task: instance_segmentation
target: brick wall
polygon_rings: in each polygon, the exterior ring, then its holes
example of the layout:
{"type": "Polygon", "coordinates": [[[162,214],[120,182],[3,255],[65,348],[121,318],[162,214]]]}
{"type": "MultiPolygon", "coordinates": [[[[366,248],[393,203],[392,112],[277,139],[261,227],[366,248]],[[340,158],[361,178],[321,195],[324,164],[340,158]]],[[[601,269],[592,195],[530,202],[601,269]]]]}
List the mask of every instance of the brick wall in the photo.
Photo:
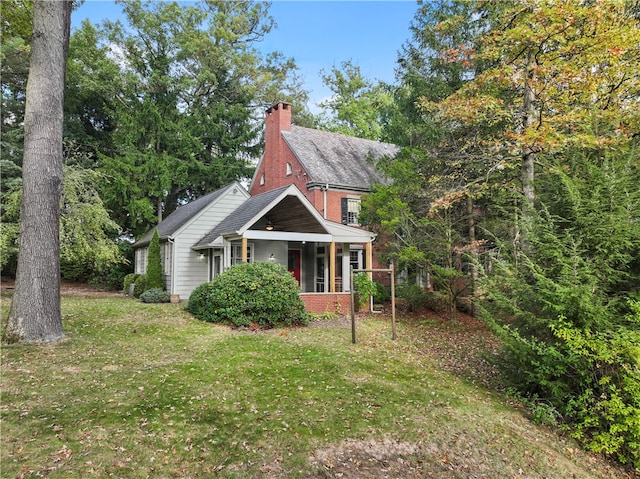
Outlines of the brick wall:
{"type": "Polygon", "coordinates": [[[348,316],[351,310],[350,293],[301,293],[300,296],[305,306],[305,311],[317,314],[322,314],[327,312],[343,316],[348,316]]]}

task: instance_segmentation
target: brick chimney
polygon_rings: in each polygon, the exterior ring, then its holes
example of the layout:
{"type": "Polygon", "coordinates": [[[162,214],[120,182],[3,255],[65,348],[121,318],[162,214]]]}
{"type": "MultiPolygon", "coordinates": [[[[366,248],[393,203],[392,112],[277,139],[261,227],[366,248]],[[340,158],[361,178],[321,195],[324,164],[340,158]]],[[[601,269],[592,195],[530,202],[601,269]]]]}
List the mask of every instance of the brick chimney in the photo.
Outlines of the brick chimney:
{"type": "Polygon", "coordinates": [[[267,109],[265,116],[265,143],[261,169],[257,173],[257,177],[250,189],[250,194],[255,194],[279,187],[282,180],[279,176],[279,172],[284,171],[284,156],[285,144],[281,132],[291,130],[291,104],[284,102],[278,102],[267,109]],[[264,184],[260,184],[260,177],[264,176],[264,184]]]}
{"type": "Polygon", "coordinates": [[[279,133],[282,130],[291,131],[291,104],[284,102],[278,102],[267,109],[265,122],[266,126],[266,131],[268,132],[273,129],[279,133]]]}
{"type": "Polygon", "coordinates": [[[284,141],[281,134],[282,130],[291,131],[291,107],[290,103],[280,102],[266,109],[265,126],[265,156],[269,155],[269,159],[268,164],[278,163],[282,160],[281,155],[284,141]]]}

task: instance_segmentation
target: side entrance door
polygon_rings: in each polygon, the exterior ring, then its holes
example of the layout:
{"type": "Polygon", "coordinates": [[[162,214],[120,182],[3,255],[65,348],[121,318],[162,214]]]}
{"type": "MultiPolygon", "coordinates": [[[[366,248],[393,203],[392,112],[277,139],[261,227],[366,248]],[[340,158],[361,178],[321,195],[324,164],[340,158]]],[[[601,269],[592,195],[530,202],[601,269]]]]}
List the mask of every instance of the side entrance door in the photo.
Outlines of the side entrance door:
{"type": "Polygon", "coordinates": [[[300,287],[301,284],[301,250],[288,250],[288,271],[293,275],[297,282],[300,287]]]}

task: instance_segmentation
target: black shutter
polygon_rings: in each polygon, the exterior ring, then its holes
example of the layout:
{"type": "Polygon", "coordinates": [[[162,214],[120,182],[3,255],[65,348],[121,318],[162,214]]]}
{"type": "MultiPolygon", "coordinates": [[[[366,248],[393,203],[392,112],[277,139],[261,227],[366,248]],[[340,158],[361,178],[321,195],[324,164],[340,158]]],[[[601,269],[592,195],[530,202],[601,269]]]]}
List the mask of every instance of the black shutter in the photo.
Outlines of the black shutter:
{"type": "Polygon", "coordinates": [[[344,197],[345,198],[341,198],[341,223],[347,225],[348,223],[348,198],[344,197]]]}

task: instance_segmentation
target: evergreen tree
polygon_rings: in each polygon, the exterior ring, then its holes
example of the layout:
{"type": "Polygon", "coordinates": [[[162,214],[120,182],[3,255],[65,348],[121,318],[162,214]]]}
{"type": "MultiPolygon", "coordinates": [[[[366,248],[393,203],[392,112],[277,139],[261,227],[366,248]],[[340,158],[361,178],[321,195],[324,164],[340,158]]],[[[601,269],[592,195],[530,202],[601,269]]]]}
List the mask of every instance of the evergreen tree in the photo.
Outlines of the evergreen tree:
{"type": "Polygon", "coordinates": [[[145,291],[154,288],[159,288],[164,289],[164,285],[162,267],[159,239],[158,231],[155,228],[153,236],[148,247],[146,278],[146,286],[145,291]]]}
{"type": "MultiPolygon", "coordinates": [[[[307,97],[296,76],[297,68],[293,60],[277,53],[264,55],[254,46],[273,28],[273,20],[268,14],[268,4],[260,2],[224,2],[211,0],[195,3],[158,2],[122,0],[123,22],[108,22],[96,27],[86,23],[71,38],[67,99],[67,135],[90,153],[91,167],[100,170],[105,176],[99,187],[102,199],[127,236],[139,236],[180,205],[235,180],[251,177],[254,160],[261,150],[261,128],[256,116],[262,114],[264,106],[276,99],[289,98],[305,102],[307,97]]],[[[299,117],[305,121],[314,121],[309,117],[299,117]]]]}
{"type": "Polygon", "coordinates": [[[525,396],[549,405],[572,427],[573,434],[591,449],[617,456],[621,461],[640,466],[640,455],[637,445],[640,440],[640,320],[638,314],[640,291],[640,191],[637,186],[640,182],[639,153],[637,148],[593,154],[574,152],[569,166],[547,157],[547,174],[540,175],[538,199],[540,211],[527,226],[528,249],[526,253],[508,243],[498,243],[502,252],[492,261],[493,273],[483,279],[483,289],[487,294],[483,315],[503,338],[505,348],[500,363],[507,372],[510,383],[525,396]]]}

